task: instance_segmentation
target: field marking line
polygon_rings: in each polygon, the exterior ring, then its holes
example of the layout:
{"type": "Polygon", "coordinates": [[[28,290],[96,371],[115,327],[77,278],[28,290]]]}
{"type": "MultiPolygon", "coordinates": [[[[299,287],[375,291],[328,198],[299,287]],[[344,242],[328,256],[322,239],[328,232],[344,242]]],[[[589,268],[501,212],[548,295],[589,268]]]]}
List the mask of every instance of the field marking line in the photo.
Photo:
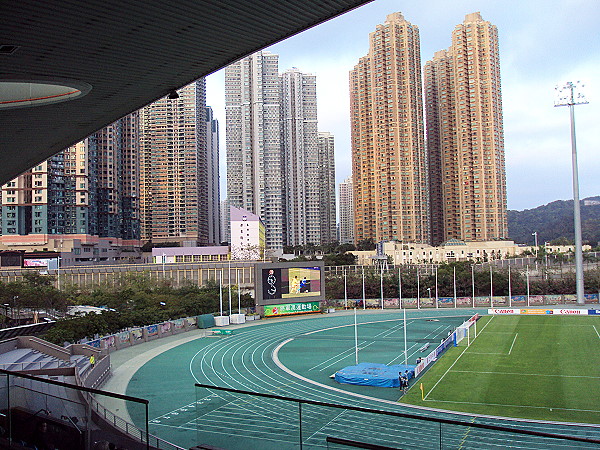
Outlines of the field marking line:
{"type": "Polygon", "coordinates": [[[500,355],[505,356],[507,355],[503,353],[491,352],[469,352],[470,355],[500,355]]]}
{"type": "MultiPolygon", "coordinates": [[[[280,442],[290,444],[295,443],[296,439],[292,441],[288,440],[268,438],[261,436],[260,438],[256,437],[251,437],[245,436],[245,439],[254,439],[271,441],[276,442],[280,442]]],[[[158,426],[162,426],[166,428],[182,429],[187,430],[197,431],[197,428],[178,427],[170,426],[171,425],[155,424],[158,426]]],[[[232,436],[231,432],[223,432],[214,430],[210,430],[210,433],[216,434],[220,434],[225,435],[230,437],[232,436]]]]}
{"type": "MultiPolygon", "coordinates": [[[[459,444],[458,449],[459,450],[461,450],[469,434],[472,427],[468,426],[459,444]]],[[[474,422],[476,418],[475,416],[471,418],[471,423],[475,423],[474,422]]]]}
{"type": "MultiPolygon", "coordinates": [[[[438,380],[433,387],[429,390],[427,394],[425,395],[424,400],[426,400],[429,395],[437,386],[441,381],[450,371],[459,360],[469,347],[465,347],[463,351],[461,353],[456,359],[453,363],[446,371],[438,380]]],[[[480,331],[477,337],[480,336],[481,334],[484,330],[492,321],[494,317],[493,315],[492,317],[484,326],[480,331]]],[[[476,338],[476,337],[475,337],[472,342],[474,342],[476,338]]]]}
{"type": "Polygon", "coordinates": [[[600,379],[600,377],[589,376],[573,375],[546,374],[541,374],[519,373],[500,372],[486,371],[478,371],[454,370],[451,372],[460,373],[487,374],[508,375],[525,376],[548,377],[573,378],[579,378],[600,379]]]}
{"type": "Polygon", "coordinates": [[[508,354],[509,356],[511,353],[513,348],[516,341],[516,339],[518,335],[518,333],[516,333],[510,348],[508,354]]]}
{"type": "Polygon", "coordinates": [[[552,406],[538,406],[526,405],[504,404],[489,403],[477,402],[453,401],[449,400],[443,400],[427,399],[425,400],[430,402],[449,403],[459,404],[478,405],[493,406],[512,407],[523,408],[540,409],[552,409],[568,411],[587,412],[596,413],[600,413],[600,410],[581,409],[571,408],[564,408],[552,406]]]}
{"type": "Polygon", "coordinates": [[[338,414],[333,418],[329,420],[307,438],[301,440],[304,442],[307,442],[312,438],[319,433],[325,428],[329,426],[330,424],[334,422],[348,410],[343,409],[339,414],[338,414]]]}
{"type": "Polygon", "coordinates": [[[594,324],[593,327],[596,332],[596,333],[600,339],[600,334],[596,328],[594,324]]]}

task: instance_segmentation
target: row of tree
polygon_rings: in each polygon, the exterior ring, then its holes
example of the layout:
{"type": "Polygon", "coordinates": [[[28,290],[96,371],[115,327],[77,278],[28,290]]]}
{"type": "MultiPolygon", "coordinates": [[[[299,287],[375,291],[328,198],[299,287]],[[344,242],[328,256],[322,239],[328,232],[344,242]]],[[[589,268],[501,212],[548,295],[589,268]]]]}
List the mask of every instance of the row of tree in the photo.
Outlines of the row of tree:
{"type": "MultiPolygon", "coordinates": [[[[89,314],[84,316],[60,318],[56,325],[43,338],[55,343],[74,342],[83,338],[114,333],[129,327],[143,326],[171,319],[213,313],[220,310],[219,286],[212,280],[202,287],[190,283],[180,288],[171,287],[168,283],[152,280],[148,273],[137,273],[123,274],[114,286],[97,286],[92,289],[80,289],[75,286],[69,286],[60,291],[53,286],[53,277],[34,274],[26,274],[23,280],[7,283],[0,283],[0,300],[4,306],[3,324],[16,324],[16,318],[21,317],[26,310],[30,313],[56,311],[65,312],[68,305],[87,305],[107,308],[102,314],[89,314]]],[[[251,307],[255,303],[249,294],[242,294],[240,298],[241,307],[251,307]]],[[[238,288],[232,287],[232,307],[237,312],[238,298],[238,288]]],[[[222,294],[225,309],[229,307],[228,301],[229,293],[225,287],[222,294]]]]}

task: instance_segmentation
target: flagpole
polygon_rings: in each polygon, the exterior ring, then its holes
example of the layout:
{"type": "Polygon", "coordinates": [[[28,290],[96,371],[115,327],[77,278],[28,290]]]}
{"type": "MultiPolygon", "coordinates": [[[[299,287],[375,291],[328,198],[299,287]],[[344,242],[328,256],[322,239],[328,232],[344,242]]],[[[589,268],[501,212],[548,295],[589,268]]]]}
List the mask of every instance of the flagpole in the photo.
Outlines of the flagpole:
{"type": "Polygon", "coordinates": [[[417,306],[419,310],[420,308],[420,282],[419,273],[419,269],[417,266],[417,306]]]}
{"type": "Polygon", "coordinates": [[[513,308],[512,307],[512,297],[511,284],[511,280],[510,263],[508,266],[508,285],[509,303],[509,307],[513,308]]]}
{"type": "Polygon", "coordinates": [[[457,299],[456,280],[456,268],[454,265],[453,270],[453,284],[454,302],[454,306],[456,309],[457,305],[457,299]]]}
{"type": "Polygon", "coordinates": [[[219,293],[220,305],[220,316],[223,316],[223,302],[222,283],[222,270],[221,268],[220,275],[219,293]]]}
{"type": "Polygon", "coordinates": [[[436,305],[436,309],[439,308],[439,304],[438,287],[438,268],[436,265],[435,272],[435,287],[436,305]]]}
{"type": "Polygon", "coordinates": [[[346,270],[344,267],[344,290],[345,308],[346,310],[348,306],[347,289],[347,281],[346,270]]]}
{"type": "Polygon", "coordinates": [[[238,314],[241,314],[241,290],[239,280],[239,269],[236,269],[236,280],[238,288],[238,314]]]}
{"type": "Polygon", "coordinates": [[[358,364],[358,348],[357,329],[357,325],[356,306],[354,309],[354,319],[355,339],[355,362],[357,366],[358,364]]]}
{"type": "Polygon", "coordinates": [[[231,264],[229,259],[228,264],[228,292],[229,310],[229,314],[231,317],[232,307],[231,288],[231,264]]]}
{"type": "Polygon", "coordinates": [[[399,267],[398,271],[399,281],[398,279],[399,295],[399,307],[402,308],[402,289],[401,274],[401,270],[399,267]]]}
{"type": "Polygon", "coordinates": [[[362,287],[363,305],[363,310],[367,309],[366,308],[365,288],[365,281],[364,268],[364,264],[362,267],[362,287]]]}
{"type": "Polygon", "coordinates": [[[404,364],[407,365],[407,333],[406,314],[406,310],[404,307],[403,311],[404,331],[404,364]]]}

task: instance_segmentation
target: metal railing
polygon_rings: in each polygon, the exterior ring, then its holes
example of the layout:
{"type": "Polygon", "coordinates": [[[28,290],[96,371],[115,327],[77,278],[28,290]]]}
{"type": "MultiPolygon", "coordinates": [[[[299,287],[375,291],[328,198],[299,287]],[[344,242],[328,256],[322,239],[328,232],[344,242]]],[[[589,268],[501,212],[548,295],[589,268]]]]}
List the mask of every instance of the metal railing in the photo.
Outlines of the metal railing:
{"type": "MultiPolygon", "coordinates": [[[[522,443],[527,448],[533,446],[537,448],[570,448],[589,445],[595,447],[600,445],[600,431],[598,427],[572,424],[561,427],[565,434],[543,431],[543,422],[529,421],[510,421],[511,426],[501,425],[502,419],[471,417],[460,420],[449,414],[416,414],[329,403],[240,390],[196,383],[194,387],[221,393],[212,395],[210,402],[197,401],[197,415],[201,412],[209,417],[215,411],[234,407],[246,409],[255,404],[260,407],[260,423],[283,422],[287,433],[286,448],[321,447],[333,430],[337,433],[336,438],[356,441],[358,431],[367,431],[362,437],[363,444],[375,444],[375,446],[362,448],[381,448],[401,446],[431,448],[461,448],[468,434],[478,447],[497,446],[509,447],[522,443]],[[252,397],[258,400],[249,401],[243,397],[252,397]]],[[[272,431],[269,427],[259,432],[257,424],[251,423],[244,427],[240,422],[231,437],[236,439],[245,434],[244,445],[251,446],[248,441],[251,437],[259,442],[273,436],[266,436],[272,431]]],[[[199,429],[207,439],[210,433],[209,429],[199,429]]],[[[201,416],[196,416],[196,423],[200,428],[201,416]]],[[[231,442],[232,448],[240,448],[235,442],[231,442]]],[[[230,409],[223,414],[235,414],[230,409]]],[[[250,413],[246,420],[254,420],[250,413]]]]}

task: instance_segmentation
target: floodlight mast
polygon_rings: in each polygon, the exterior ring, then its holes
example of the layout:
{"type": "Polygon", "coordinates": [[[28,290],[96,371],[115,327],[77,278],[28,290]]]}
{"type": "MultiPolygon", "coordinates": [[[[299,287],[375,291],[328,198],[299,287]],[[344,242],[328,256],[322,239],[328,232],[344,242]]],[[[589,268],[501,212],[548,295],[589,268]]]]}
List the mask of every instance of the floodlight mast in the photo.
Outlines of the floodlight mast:
{"type": "Polygon", "coordinates": [[[569,106],[570,116],[571,136],[572,158],[572,168],[574,208],[575,248],[576,280],[576,286],[577,304],[585,305],[584,291],[583,268],[581,220],[579,193],[578,169],[576,143],[575,126],[574,106],[588,103],[583,92],[584,85],[579,81],[575,82],[568,82],[564,85],[555,87],[557,96],[555,100],[555,107],[569,106]]]}

